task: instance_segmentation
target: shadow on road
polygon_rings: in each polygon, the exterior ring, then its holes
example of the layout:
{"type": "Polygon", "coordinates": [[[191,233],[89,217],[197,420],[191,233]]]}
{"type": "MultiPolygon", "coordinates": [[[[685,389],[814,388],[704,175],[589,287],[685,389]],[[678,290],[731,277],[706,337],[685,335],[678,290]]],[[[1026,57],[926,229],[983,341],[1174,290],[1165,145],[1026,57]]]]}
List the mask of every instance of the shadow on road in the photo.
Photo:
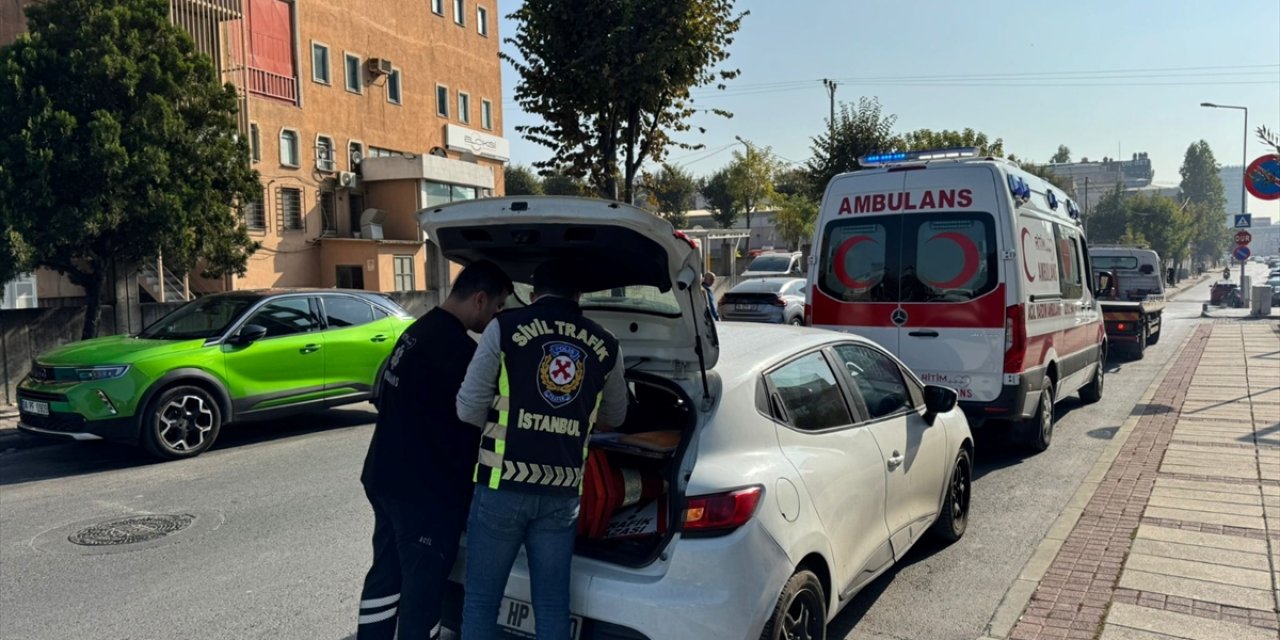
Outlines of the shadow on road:
{"type": "MultiPolygon", "coordinates": [[[[0,486],[58,478],[63,478],[127,468],[166,463],[155,460],[140,448],[107,442],[63,443],[47,445],[38,441],[37,446],[0,454],[0,486]]],[[[288,438],[365,425],[377,419],[373,410],[345,408],[300,415],[271,421],[238,423],[224,427],[210,451],[214,452],[288,438]]]]}

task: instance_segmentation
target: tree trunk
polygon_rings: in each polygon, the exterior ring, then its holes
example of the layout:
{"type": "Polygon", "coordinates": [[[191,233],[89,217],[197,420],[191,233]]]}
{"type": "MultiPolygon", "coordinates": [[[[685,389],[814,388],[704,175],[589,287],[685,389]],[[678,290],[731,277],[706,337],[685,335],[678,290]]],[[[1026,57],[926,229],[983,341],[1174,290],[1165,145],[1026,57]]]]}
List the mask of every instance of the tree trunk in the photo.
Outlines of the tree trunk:
{"type": "Polygon", "coordinates": [[[752,212],[749,208],[745,214],[746,218],[746,228],[747,236],[745,240],[744,257],[749,257],[751,248],[751,216],[752,212]]]}
{"type": "Polygon", "coordinates": [[[86,305],[85,316],[81,339],[85,340],[97,337],[98,326],[101,313],[101,296],[106,283],[107,275],[105,268],[95,265],[92,274],[87,274],[88,278],[84,286],[86,294],[86,305]]]}

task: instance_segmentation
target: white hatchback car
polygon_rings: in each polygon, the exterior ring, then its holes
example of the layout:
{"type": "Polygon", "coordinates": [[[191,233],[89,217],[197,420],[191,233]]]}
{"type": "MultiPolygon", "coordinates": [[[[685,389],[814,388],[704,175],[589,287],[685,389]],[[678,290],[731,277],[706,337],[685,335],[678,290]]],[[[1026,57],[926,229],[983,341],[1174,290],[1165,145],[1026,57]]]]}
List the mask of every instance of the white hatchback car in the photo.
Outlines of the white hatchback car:
{"type": "MultiPolygon", "coordinates": [[[[954,390],[922,384],[905,366],[874,343],[849,334],[794,327],[712,322],[698,283],[701,270],[694,246],[663,220],[635,207],[599,200],[521,197],[469,201],[420,211],[421,225],[446,256],[464,264],[484,257],[498,262],[518,282],[527,282],[534,266],[552,255],[584,260],[584,311],[619,337],[633,397],[622,433],[593,441],[626,486],[626,501],[596,533],[580,536],[573,567],[571,604],[575,638],[626,640],[825,638],[826,624],[853,595],[900,559],[930,529],[947,540],[960,539],[968,522],[973,441],[954,390]]],[[[516,561],[498,618],[503,627],[526,638],[534,628],[527,566],[523,554],[516,561]]],[[[460,624],[462,557],[446,605],[445,627],[456,630],[460,624]]]]}

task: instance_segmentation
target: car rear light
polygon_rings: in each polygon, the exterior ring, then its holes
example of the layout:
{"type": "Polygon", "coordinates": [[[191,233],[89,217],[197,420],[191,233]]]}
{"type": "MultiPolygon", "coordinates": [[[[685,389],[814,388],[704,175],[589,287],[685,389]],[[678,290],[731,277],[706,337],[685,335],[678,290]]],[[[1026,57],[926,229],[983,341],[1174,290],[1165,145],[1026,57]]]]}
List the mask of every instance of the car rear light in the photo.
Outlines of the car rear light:
{"type": "Polygon", "coordinates": [[[1117,323],[1116,327],[1118,331],[1126,331],[1127,329],[1127,324],[1122,322],[1118,323],[1117,323]]]}
{"type": "Polygon", "coordinates": [[[777,297],[771,302],[772,306],[779,307],[785,307],[787,303],[785,300],[780,297],[777,297]]]}
{"type": "Polygon", "coordinates": [[[1027,346],[1024,306],[1020,304],[1007,307],[1005,323],[1005,342],[1004,373],[1021,373],[1023,369],[1027,346]]]}
{"type": "Polygon", "coordinates": [[[683,528],[686,534],[708,536],[726,534],[740,527],[751,520],[764,490],[759,485],[724,493],[696,496],[687,499],[683,528]]]}

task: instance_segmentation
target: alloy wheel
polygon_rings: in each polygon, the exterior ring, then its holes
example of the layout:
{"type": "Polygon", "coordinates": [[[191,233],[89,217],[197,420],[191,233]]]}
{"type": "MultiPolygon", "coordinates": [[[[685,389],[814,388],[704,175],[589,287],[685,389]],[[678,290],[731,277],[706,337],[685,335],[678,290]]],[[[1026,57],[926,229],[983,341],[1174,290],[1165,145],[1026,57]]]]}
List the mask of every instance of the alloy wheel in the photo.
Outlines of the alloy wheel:
{"type": "Polygon", "coordinates": [[[174,398],[161,408],[157,415],[159,437],[163,444],[174,451],[183,452],[199,448],[204,442],[207,435],[214,427],[215,415],[204,398],[196,395],[182,395],[174,398]]]}

